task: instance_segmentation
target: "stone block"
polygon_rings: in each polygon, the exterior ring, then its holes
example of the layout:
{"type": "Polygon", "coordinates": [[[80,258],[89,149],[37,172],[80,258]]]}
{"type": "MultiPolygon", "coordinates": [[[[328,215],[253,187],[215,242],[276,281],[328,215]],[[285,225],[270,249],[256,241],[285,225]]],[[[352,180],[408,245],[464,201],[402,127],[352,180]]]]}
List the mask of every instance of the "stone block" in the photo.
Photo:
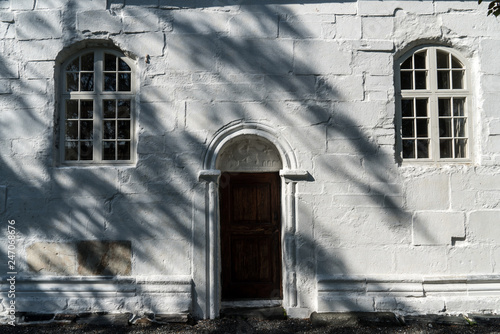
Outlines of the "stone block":
{"type": "Polygon", "coordinates": [[[61,12],[57,10],[52,10],[48,11],[23,12],[16,15],[16,35],[19,40],[33,40],[58,38],[62,37],[61,12]]]}
{"type": "Polygon", "coordinates": [[[75,245],[71,243],[47,242],[35,242],[26,248],[26,259],[29,270],[36,273],[44,275],[77,275],[77,254],[75,245]]]}
{"type": "MultiPolygon", "coordinates": [[[[374,275],[389,274],[394,272],[394,261],[393,254],[386,249],[381,248],[374,246],[369,246],[365,245],[359,246],[354,245],[348,248],[340,248],[327,245],[328,240],[318,242],[317,247],[317,274],[327,276],[343,274],[358,275],[374,275]]],[[[341,238],[341,243],[345,239],[341,238]]]]}
{"type": "Polygon", "coordinates": [[[347,40],[357,40],[361,39],[362,34],[361,23],[361,18],[356,16],[352,16],[337,16],[335,25],[336,27],[336,36],[335,34],[336,39],[347,40]]]}
{"type": "Polygon", "coordinates": [[[313,38],[321,38],[324,33],[325,26],[334,26],[335,20],[335,15],[321,15],[305,14],[303,15],[287,15],[283,18],[279,20],[279,38],[285,38],[304,39],[313,38]]]}
{"type": "Polygon", "coordinates": [[[245,14],[234,15],[229,21],[229,34],[233,37],[237,37],[239,36],[247,38],[278,38],[278,16],[274,13],[264,13],[259,15],[245,14]]]}
{"type": "Polygon", "coordinates": [[[130,241],[99,241],[81,241],[77,243],[78,274],[88,276],[111,276],[122,275],[126,276],[131,274],[131,261],[132,256],[131,243],[130,241]]]}
{"type": "Polygon", "coordinates": [[[77,29],[83,32],[90,31],[88,32],[97,33],[102,32],[104,33],[115,34],[119,33],[122,29],[122,25],[121,18],[117,16],[113,15],[108,11],[102,10],[86,10],[88,11],[77,12],[77,29]]]}
{"type": "MultiPolygon", "coordinates": [[[[393,69],[393,58],[392,54],[384,52],[385,53],[365,52],[360,52],[355,55],[353,63],[354,72],[357,74],[365,73],[374,76],[381,76],[392,75],[393,69]]],[[[386,92],[393,92],[393,83],[392,85],[386,86],[386,92]]]]}
{"type": "Polygon", "coordinates": [[[485,39],[480,41],[480,71],[486,74],[492,74],[496,75],[500,74],[500,63],[490,61],[496,58],[497,52],[500,48],[500,39],[485,39]]]}
{"type": "Polygon", "coordinates": [[[33,10],[34,8],[35,0],[11,0],[10,3],[10,9],[13,10],[33,10]]]}
{"type": "Polygon", "coordinates": [[[214,71],[216,64],[216,54],[217,50],[213,39],[207,38],[200,35],[189,35],[185,36],[177,35],[169,35],[166,41],[166,53],[167,69],[173,71],[195,72],[198,71],[214,71]]]}
{"type": "Polygon", "coordinates": [[[426,275],[430,273],[437,275],[444,274],[447,272],[447,260],[446,249],[441,246],[427,246],[425,247],[420,247],[402,248],[394,249],[395,267],[395,271],[399,273],[404,273],[407,275],[426,275]]]}
{"type": "Polygon", "coordinates": [[[393,35],[394,25],[394,17],[363,17],[361,22],[362,28],[362,38],[369,40],[387,40],[391,39],[393,35]]]}
{"type": "Polygon", "coordinates": [[[60,51],[63,47],[61,39],[51,40],[34,40],[20,41],[18,45],[19,45],[19,51],[25,61],[52,61],[56,58],[60,51]]]}
{"type": "Polygon", "coordinates": [[[0,79],[12,79],[19,78],[19,67],[18,62],[13,60],[7,59],[3,59],[0,63],[0,79]]]}
{"type": "Polygon", "coordinates": [[[160,30],[158,15],[157,17],[156,12],[150,11],[139,12],[136,10],[131,11],[126,9],[123,13],[124,13],[123,20],[123,31],[126,33],[140,33],[156,31],[160,30]]]}
{"type": "Polygon", "coordinates": [[[397,9],[402,9],[405,13],[426,14],[434,14],[434,7],[433,3],[428,2],[414,1],[407,1],[403,2],[395,1],[385,1],[381,2],[373,1],[360,1],[358,4],[358,15],[365,16],[393,16],[397,9]]]}
{"type": "MultiPolygon", "coordinates": [[[[297,76],[284,75],[280,76],[265,76],[262,88],[264,90],[265,100],[268,101],[270,100],[281,101],[288,99],[292,100],[301,99],[305,99],[308,97],[313,97],[315,93],[316,78],[313,76],[297,76]]],[[[252,91],[256,90],[255,85],[254,88],[248,90],[252,91]]],[[[257,101],[257,98],[253,99],[257,101]]]]}
{"type": "Polygon", "coordinates": [[[323,100],[350,101],[363,100],[364,96],[363,83],[363,77],[359,75],[338,75],[334,76],[330,76],[319,78],[317,82],[317,87],[316,89],[318,98],[323,100]]]}
{"type": "Polygon", "coordinates": [[[485,211],[475,211],[470,213],[469,218],[469,227],[468,227],[471,238],[471,242],[479,244],[496,244],[500,242],[500,210],[489,210],[485,211]]]}
{"type": "Polygon", "coordinates": [[[6,94],[10,94],[12,93],[11,84],[10,85],[11,81],[9,80],[0,80],[0,95],[6,94]]]}
{"type": "Polygon", "coordinates": [[[329,74],[350,74],[352,71],[351,67],[352,55],[351,51],[347,50],[338,43],[334,41],[316,41],[303,40],[295,42],[294,55],[294,72],[299,75],[308,74],[326,75],[329,74]]]}
{"type": "Polygon", "coordinates": [[[406,193],[408,210],[448,210],[450,202],[449,193],[449,176],[445,174],[437,174],[411,179],[406,182],[406,193]]]}
{"type": "Polygon", "coordinates": [[[448,264],[450,273],[456,275],[486,274],[493,274],[494,272],[490,247],[482,247],[479,244],[479,247],[455,247],[450,250],[448,264]]]}
{"type": "Polygon", "coordinates": [[[54,77],[54,62],[50,61],[36,61],[30,62],[25,63],[24,70],[24,77],[28,79],[39,79],[43,78],[48,79],[54,77]]]}
{"type": "Polygon", "coordinates": [[[463,213],[459,212],[416,212],[413,218],[413,245],[452,245],[452,238],[465,238],[465,218],[463,213]]]}
{"type": "MultiPolygon", "coordinates": [[[[319,312],[374,312],[374,302],[372,297],[356,296],[357,295],[345,296],[330,295],[326,293],[320,293],[318,296],[318,303],[317,307],[319,312]]],[[[346,320],[342,320],[343,323],[346,320]]],[[[350,316],[345,316],[348,318],[350,316]]]]}

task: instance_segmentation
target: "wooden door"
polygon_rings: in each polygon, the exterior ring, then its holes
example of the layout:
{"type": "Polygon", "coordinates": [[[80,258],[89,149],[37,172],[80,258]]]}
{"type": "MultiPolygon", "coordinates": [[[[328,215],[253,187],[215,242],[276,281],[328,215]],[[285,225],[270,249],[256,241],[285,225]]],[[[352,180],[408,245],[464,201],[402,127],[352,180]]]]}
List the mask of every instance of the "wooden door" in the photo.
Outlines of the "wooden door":
{"type": "Polygon", "coordinates": [[[251,299],[282,299],[281,278],[281,239],[280,198],[280,178],[278,173],[223,173],[220,182],[221,251],[222,270],[221,274],[222,282],[222,300],[251,299]]]}

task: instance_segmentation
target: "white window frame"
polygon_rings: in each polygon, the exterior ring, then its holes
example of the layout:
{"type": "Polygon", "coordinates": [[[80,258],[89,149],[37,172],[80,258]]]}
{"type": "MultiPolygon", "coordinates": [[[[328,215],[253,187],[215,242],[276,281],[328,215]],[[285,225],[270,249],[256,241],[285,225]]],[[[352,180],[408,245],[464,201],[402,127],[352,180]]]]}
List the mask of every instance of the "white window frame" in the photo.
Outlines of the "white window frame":
{"type": "Polygon", "coordinates": [[[470,163],[473,155],[473,144],[471,102],[470,68],[467,61],[461,55],[451,48],[440,46],[421,46],[411,50],[398,59],[395,65],[396,111],[396,149],[399,160],[405,164],[410,163],[470,163]],[[402,100],[406,98],[408,99],[415,98],[428,98],[428,104],[429,132],[428,136],[430,141],[428,158],[403,158],[402,127],[402,100]],[[465,98],[464,109],[464,113],[466,120],[466,133],[465,137],[467,141],[465,157],[453,158],[440,158],[440,151],[439,121],[438,104],[440,98],[465,98]],[[441,50],[450,54],[462,63],[464,73],[462,89],[438,89],[438,82],[437,77],[438,73],[437,60],[437,50],[441,50]],[[401,66],[407,59],[415,54],[425,50],[427,53],[426,62],[427,78],[427,89],[402,89],[401,84],[401,66]]]}
{"type": "Polygon", "coordinates": [[[137,157],[137,146],[136,123],[137,114],[136,107],[136,65],[133,60],[127,57],[121,52],[114,49],[104,48],[89,48],[72,55],[63,63],[60,69],[59,120],[59,141],[60,165],[66,166],[125,165],[134,165],[137,157]],[[93,121],[93,160],[66,160],[65,156],[66,112],[66,100],[94,100],[93,121]],[[103,146],[103,141],[102,126],[104,118],[103,103],[104,100],[130,100],[130,160],[102,160],[103,146]],[[67,84],[66,67],[73,61],[83,55],[94,52],[94,91],[73,91],[69,92],[66,90],[67,84]],[[105,54],[110,54],[115,56],[124,61],[130,68],[130,91],[105,91],[103,87],[104,85],[104,58],[105,54]]]}

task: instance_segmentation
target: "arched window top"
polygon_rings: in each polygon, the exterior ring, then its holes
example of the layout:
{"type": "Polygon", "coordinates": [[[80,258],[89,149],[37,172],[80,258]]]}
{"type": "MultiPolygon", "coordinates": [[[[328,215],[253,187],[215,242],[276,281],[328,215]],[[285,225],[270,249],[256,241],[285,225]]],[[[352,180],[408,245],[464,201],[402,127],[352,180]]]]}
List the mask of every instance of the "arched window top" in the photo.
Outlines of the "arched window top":
{"type": "Polygon", "coordinates": [[[467,61],[453,49],[446,47],[431,46],[416,48],[402,56],[398,63],[396,83],[398,102],[397,132],[398,136],[398,150],[403,161],[415,161],[448,162],[470,161],[471,134],[470,119],[470,98],[467,61]]]}
{"type": "Polygon", "coordinates": [[[120,52],[113,49],[103,48],[83,49],[78,53],[71,56],[61,65],[61,115],[61,160],[63,164],[73,165],[96,164],[129,164],[134,162],[135,158],[135,63],[120,52]]]}

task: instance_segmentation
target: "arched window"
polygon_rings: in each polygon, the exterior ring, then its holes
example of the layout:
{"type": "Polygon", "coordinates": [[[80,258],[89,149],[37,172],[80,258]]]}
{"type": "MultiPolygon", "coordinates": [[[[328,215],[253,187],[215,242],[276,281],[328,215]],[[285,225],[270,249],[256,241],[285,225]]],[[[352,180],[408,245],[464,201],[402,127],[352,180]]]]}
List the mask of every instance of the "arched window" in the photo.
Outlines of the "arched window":
{"type": "Polygon", "coordinates": [[[470,96],[468,80],[468,69],[463,59],[452,49],[444,47],[427,47],[416,49],[402,57],[398,64],[398,69],[396,77],[397,97],[397,118],[398,150],[403,161],[429,161],[433,162],[448,161],[468,161],[470,157],[470,121],[469,114],[470,96]]]}
{"type": "Polygon", "coordinates": [[[61,72],[62,76],[61,100],[61,159],[63,164],[131,164],[135,158],[135,135],[134,124],[135,120],[134,99],[135,95],[134,66],[132,61],[121,53],[113,50],[103,49],[90,49],[82,52],[63,63],[61,72]]]}

